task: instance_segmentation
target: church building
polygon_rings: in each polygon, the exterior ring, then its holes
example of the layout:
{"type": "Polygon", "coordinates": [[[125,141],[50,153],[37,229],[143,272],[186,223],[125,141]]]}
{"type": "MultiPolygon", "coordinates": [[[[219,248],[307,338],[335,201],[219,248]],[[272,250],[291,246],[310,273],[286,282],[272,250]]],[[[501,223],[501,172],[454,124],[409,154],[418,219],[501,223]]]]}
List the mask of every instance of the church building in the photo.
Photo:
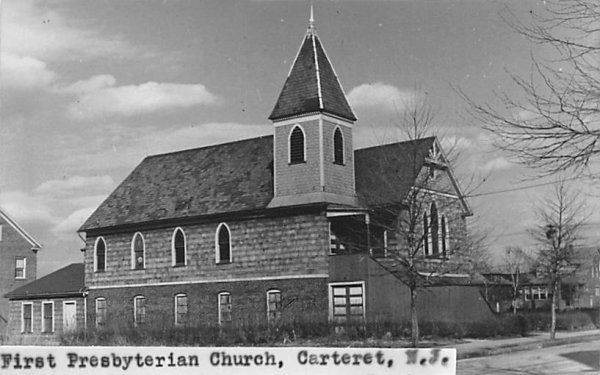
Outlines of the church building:
{"type": "MultiPolygon", "coordinates": [[[[402,281],[396,256],[406,244],[396,230],[399,217],[409,210],[407,196],[416,189],[428,196],[415,231],[422,234],[420,261],[436,266],[451,258],[467,237],[466,217],[472,214],[444,157],[439,142],[433,137],[353,150],[353,129],[357,120],[311,20],[310,25],[270,116],[274,135],[146,157],[79,228],[86,238],[85,271],[88,327],[131,326],[163,326],[258,324],[292,321],[345,323],[407,320],[410,308],[408,289],[402,281]],[[427,187],[418,182],[422,175],[427,176],[427,187]]],[[[455,273],[445,282],[434,285],[420,297],[422,319],[484,319],[491,315],[476,286],[470,287],[464,274],[455,273]]]]}

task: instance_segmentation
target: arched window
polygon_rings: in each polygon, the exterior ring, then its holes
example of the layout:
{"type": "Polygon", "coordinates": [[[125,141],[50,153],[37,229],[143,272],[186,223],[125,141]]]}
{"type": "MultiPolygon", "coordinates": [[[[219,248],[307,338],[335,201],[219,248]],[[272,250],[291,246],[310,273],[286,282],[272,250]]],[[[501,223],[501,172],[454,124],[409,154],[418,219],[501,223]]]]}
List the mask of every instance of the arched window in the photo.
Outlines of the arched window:
{"type": "Polygon", "coordinates": [[[290,135],[289,142],[289,158],[290,164],[301,163],[305,162],[305,138],[304,133],[301,127],[297,125],[293,129],[290,135]]]}
{"type": "Polygon", "coordinates": [[[340,128],[338,127],[337,127],[334,132],[333,140],[334,162],[335,164],[339,164],[343,165],[344,163],[344,144],[343,135],[340,128]]]}
{"type": "Polygon", "coordinates": [[[445,215],[441,215],[441,242],[442,256],[445,258],[447,255],[449,248],[448,249],[449,243],[449,234],[448,229],[447,220],[445,215]]]}
{"type": "Polygon", "coordinates": [[[429,224],[428,217],[427,213],[423,213],[423,243],[424,253],[426,257],[430,257],[430,241],[429,224]]]}
{"type": "Polygon", "coordinates": [[[438,214],[437,205],[432,201],[430,212],[430,228],[431,234],[432,252],[432,256],[435,257],[439,256],[439,227],[438,214]]]}
{"type": "Polygon", "coordinates": [[[106,272],[106,244],[103,238],[99,237],[96,241],[95,245],[94,258],[94,272],[106,272]]]}
{"type": "Polygon", "coordinates": [[[217,228],[215,241],[216,261],[218,263],[229,263],[232,261],[231,250],[231,243],[230,232],[228,227],[225,223],[221,223],[217,228]]]}
{"type": "Polygon", "coordinates": [[[142,234],[138,232],[134,236],[132,240],[132,249],[131,253],[132,259],[132,269],[145,269],[145,242],[142,234]]]}
{"type": "Polygon", "coordinates": [[[173,266],[182,266],[186,265],[186,240],[184,232],[181,228],[177,228],[174,232],[172,239],[172,258],[173,266]]]}

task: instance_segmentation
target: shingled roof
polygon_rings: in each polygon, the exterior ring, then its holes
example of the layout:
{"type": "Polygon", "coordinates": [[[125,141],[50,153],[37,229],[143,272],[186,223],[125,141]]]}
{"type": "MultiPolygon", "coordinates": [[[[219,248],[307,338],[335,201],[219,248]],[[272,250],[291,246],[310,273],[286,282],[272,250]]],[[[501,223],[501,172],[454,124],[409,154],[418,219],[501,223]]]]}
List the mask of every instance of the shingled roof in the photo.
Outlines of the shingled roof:
{"type": "MultiPolygon", "coordinates": [[[[217,214],[229,214],[244,211],[265,210],[273,197],[273,140],[272,135],[229,143],[147,157],[134,170],[97,209],[81,227],[80,232],[104,228],[217,214]]],[[[401,201],[414,182],[413,168],[420,169],[435,138],[428,138],[418,141],[389,144],[355,151],[355,170],[357,193],[368,206],[401,201]],[[415,163],[411,162],[411,155],[417,155],[415,163]],[[389,184],[393,180],[397,185],[389,184]]]]}
{"type": "Polygon", "coordinates": [[[66,296],[83,296],[84,280],[84,263],[74,263],[20,287],[13,291],[6,294],[5,297],[11,299],[48,298],[66,296]]]}
{"type": "Polygon", "coordinates": [[[312,113],[328,113],[352,121],[357,120],[347,100],[340,83],[319,39],[312,26],[305,37],[269,119],[274,120],[312,113]]]}
{"type": "Polygon", "coordinates": [[[408,193],[410,188],[414,185],[416,180],[435,141],[435,137],[426,138],[372,147],[355,151],[355,161],[356,189],[360,199],[366,206],[375,206],[392,203],[401,203],[408,193]]]}

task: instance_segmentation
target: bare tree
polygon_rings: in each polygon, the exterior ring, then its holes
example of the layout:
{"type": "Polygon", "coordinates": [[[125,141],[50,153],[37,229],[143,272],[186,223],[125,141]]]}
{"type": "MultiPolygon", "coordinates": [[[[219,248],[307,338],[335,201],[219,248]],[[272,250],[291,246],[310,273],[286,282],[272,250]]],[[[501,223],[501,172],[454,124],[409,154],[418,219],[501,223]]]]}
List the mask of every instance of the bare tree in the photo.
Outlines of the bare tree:
{"type": "Polygon", "coordinates": [[[362,198],[371,204],[371,235],[378,232],[388,233],[386,255],[374,258],[397,277],[410,291],[411,346],[416,347],[419,341],[418,302],[419,295],[429,287],[438,284],[448,273],[467,272],[472,259],[467,256],[482,242],[480,237],[466,235],[466,216],[471,214],[452,171],[449,157],[443,152],[437,139],[430,136],[434,129],[434,110],[424,97],[415,96],[413,101],[406,103],[396,125],[408,141],[379,147],[380,152],[374,157],[376,165],[371,172],[376,179],[378,188],[362,198]],[[380,204],[381,195],[388,195],[402,192],[403,194],[380,204]],[[449,189],[453,190],[451,195],[458,193],[456,198],[444,193],[449,189]],[[402,167],[389,174],[389,168],[402,167]]]}
{"type": "Polygon", "coordinates": [[[551,194],[547,195],[536,204],[537,217],[539,223],[531,233],[540,247],[537,256],[538,268],[542,273],[552,291],[552,302],[551,306],[552,318],[550,338],[554,340],[556,329],[556,311],[560,300],[561,278],[576,272],[580,261],[578,250],[580,246],[582,226],[586,223],[588,216],[585,202],[579,192],[567,185],[562,178],[557,181],[551,194]]]}
{"type": "Polygon", "coordinates": [[[503,271],[509,274],[511,286],[512,308],[514,314],[516,314],[517,308],[517,302],[519,298],[519,291],[523,284],[524,280],[524,273],[527,273],[531,265],[531,258],[522,248],[515,246],[510,246],[505,249],[504,256],[502,260],[502,267],[503,271]]]}
{"type": "Polygon", "coordinates": [[[507,151],[518,161],[528,166],[539,168],[540,174],[551,174],[569,168],[581,171],[600,154],[600,46],[598,42],[600,35],[600,3],[596,0],[547,0],[544,12],[539,14],[531,13],[531,19],[526,22],[509,13],[503,17],[512,28],[538,46],[547,47],[556,52],[559,57],[541,60],[532,54],[532,69],[530,77],[511,75],[514,84],[522,90],[523,98],[504,92],[496,93],[501,105],[495,106],[474,101],[459,89],[459,94],[467,101],[471,113],[482,123],[484,128],[495,135],[495,144],[499,149],[507,151]]]}

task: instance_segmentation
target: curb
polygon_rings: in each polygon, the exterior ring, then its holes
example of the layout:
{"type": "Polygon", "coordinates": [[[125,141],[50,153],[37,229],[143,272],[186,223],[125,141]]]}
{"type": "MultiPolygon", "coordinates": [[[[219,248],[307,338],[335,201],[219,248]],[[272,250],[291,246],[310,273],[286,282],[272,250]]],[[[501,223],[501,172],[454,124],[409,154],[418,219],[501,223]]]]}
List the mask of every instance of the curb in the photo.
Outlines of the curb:
{"type": "Polygon", "coordinates": [[[528,342],[496,347],[486,347],[461,353],[459,349],[457,349],[457,360],[467,359],[505,354],[513,352],[551,347],[576,343],[591,341],[600,339],[600,333],[592,333],[594,334],[571,337],[559,338],[554,340],[544,339],[528,342]]]}

